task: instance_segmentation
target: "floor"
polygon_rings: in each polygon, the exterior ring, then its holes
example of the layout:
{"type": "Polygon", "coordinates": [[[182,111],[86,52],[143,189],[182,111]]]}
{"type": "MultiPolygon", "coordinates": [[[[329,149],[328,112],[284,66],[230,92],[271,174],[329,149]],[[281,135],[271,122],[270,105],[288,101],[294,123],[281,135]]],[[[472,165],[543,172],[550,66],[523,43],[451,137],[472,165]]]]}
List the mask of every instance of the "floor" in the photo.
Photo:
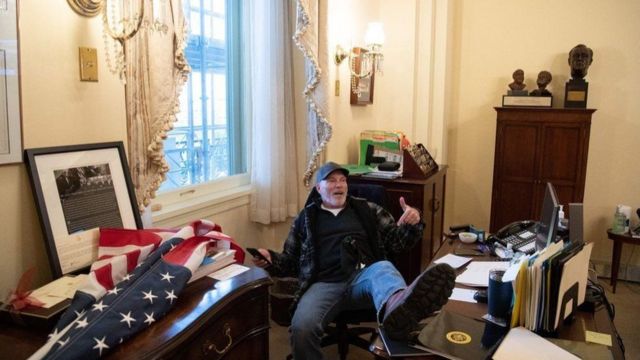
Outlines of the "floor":
{"type": "MultiPolygon", "coordinates": [[[[616,313],[614,322],[617,329],[623,340],[626,351],[626,359],[631,360],[640,360],[640,332],[638,328],[640,320],[640,283],[618,281],[616,290],[616,294],[611,293],[611,287],[608,283],[609,279],[601,279],[600,282],[606,290],[607,299],[614,305],[616,313]]],[[[270,359],[275,360],[284,360],[290,352],[288,340],[287,328],[272,322],[272,326],[270,334],[270,359]]],[[[348,358],[349,360],[372,359],[372,355],[358,348],[350,347],[348,358]]],[[[337,346],[332,346],[325,349],[325,357],[329,360],[338,359],[337,350],[337,346]]]]}

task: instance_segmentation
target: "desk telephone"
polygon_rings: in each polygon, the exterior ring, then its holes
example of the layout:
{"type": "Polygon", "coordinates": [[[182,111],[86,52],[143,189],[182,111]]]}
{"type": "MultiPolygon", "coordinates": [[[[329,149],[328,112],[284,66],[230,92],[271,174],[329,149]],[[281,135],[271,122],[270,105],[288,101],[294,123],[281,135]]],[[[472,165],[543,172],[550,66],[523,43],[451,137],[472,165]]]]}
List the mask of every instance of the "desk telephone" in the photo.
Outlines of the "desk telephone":
{"type": "Polygon", "coordinates": [[[516,221],[506,225],[488,238],[488,242],[497,242],[506,247],[507,247],[507,244],[512,244],[514,251],[519,251],[524,253],[531,254],[535,252],[536,231],[538,223],[531,220],[526,220],[522,221],[516,221]]]}

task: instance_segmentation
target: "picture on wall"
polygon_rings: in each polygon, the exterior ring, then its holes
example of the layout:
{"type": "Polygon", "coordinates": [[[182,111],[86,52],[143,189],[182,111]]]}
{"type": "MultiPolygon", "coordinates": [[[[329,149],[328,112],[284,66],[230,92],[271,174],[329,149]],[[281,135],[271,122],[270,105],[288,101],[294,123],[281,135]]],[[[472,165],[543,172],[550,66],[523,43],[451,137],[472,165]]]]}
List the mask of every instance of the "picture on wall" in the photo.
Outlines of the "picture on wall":
{"type": "Polygon", "coordinates": [[[126,160],[123,142],[103,143],[32,149],[25,149],[25,158],[38,211],[53,275],[57,277],[86,268],[97,259],[97,244],[100,227],[137,229],[143,228],[126,160]]]}
{"type": "Polygon", "coordinates": [[[17,22],[16,0],[0,0],[0,123],[0,164],[16,163],[21,161],[22,144],[21,127],[20,95],[19,76],[17,22]]]}

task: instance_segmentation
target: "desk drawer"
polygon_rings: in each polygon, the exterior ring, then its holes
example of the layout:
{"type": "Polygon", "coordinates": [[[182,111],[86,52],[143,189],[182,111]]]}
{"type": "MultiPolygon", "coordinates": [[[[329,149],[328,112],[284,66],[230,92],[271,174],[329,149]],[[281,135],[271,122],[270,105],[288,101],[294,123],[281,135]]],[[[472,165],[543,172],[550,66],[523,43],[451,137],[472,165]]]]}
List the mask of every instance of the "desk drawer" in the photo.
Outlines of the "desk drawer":
{"type": "MultiPolygon", "coordinates": [[[[268,357],[268,304],[266,296],[254,296],[237,299],[227,306],[225,311],[215,315],[209,326],[205,326],[195,337],[195,339],[183,348],[183,357],[191,359],[231,359],[238,358],[236,349],[255,346],[264,347],[265,357],[268,357]],[[256,337],[266,336],[267,341],[256,341],[256,337]]],[[[261,349],[254,349],[253,353],[260,353],[261,349]]]]}

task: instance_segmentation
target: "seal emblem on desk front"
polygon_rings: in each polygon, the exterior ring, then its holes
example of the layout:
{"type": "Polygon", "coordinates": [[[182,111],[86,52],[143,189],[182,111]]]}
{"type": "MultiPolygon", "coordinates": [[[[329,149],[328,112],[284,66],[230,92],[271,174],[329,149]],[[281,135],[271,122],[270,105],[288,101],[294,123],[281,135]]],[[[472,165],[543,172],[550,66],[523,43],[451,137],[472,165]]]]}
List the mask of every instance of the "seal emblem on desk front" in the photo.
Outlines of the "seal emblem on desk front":
{"type": "Polygon", "coordinates": [[[451,342],[457,344],[466,344],[470,343],[472,339],[470,335],[464,332],[458,331],[451,331],[446,334],[446,339],[451,342]]]}

